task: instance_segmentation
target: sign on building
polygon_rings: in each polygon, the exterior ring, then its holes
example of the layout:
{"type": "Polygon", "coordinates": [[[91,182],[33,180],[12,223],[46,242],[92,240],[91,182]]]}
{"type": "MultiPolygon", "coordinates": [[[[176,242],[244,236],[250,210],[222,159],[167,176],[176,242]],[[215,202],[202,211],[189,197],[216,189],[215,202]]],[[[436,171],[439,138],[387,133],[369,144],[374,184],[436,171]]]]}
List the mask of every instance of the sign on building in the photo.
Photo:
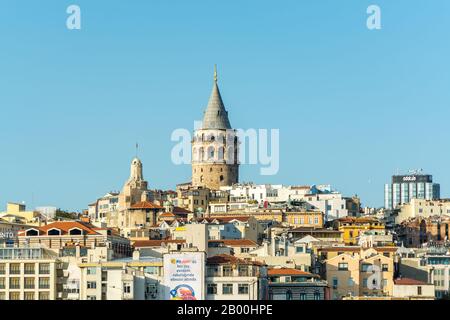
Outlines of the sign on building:
{"type": "Polygon", "coordinates": [[[188,253],[164,254],[164,274],[165,296],[165,300],[204,300],[204,283],[205,277],[204,273],[205,267],[205,252],[190,252],[188,253]]]}

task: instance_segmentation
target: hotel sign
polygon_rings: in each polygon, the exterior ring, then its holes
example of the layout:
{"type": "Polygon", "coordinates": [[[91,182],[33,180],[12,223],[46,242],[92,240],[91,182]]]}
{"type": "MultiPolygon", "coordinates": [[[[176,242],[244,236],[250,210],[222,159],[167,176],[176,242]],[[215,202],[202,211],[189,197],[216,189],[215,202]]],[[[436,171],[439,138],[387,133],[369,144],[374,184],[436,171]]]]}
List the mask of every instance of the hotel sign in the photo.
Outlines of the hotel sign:
{"type": "Polygon", "coordinates": [[[168,300],[204,300],[204,284],[205,256],[205,252],[187,252],[189,253],[166,254],[164,256],[164,271],[165,299],[168,300]]]}

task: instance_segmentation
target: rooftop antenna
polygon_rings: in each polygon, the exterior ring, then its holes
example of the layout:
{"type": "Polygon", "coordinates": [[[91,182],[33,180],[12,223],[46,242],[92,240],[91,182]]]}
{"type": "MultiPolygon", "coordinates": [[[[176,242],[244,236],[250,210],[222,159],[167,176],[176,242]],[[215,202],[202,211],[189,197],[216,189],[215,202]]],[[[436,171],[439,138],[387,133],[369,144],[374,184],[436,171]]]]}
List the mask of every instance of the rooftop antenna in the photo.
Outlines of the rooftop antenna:
{"type": "Polygon", "coordinates": [[[215,64],[214,67],[214,80],[217,84],[218,79],[217,74],[217,64],[215,64]]]}
{"type": "Polygon", "coordinates": [[[138,149],[139,147],[137,141],[135,146],[136,150],[136,159],[138,156],[138,149]]]}

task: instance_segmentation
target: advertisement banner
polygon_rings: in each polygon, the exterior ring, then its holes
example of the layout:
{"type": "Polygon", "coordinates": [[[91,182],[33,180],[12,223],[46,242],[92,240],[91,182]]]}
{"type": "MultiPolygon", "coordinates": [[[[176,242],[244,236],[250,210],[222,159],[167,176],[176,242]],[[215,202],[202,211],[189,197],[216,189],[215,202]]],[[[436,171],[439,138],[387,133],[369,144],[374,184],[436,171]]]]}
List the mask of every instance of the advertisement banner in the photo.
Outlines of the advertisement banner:
{"type": "Polygon", "coordinates": [[[164,282],[166,289],[166,300],[204,300],[204,294],[203,290],[205,278],[204,272],[205,266],[205,252],[190,252],[188,253],[164,254],[164,282]]]}

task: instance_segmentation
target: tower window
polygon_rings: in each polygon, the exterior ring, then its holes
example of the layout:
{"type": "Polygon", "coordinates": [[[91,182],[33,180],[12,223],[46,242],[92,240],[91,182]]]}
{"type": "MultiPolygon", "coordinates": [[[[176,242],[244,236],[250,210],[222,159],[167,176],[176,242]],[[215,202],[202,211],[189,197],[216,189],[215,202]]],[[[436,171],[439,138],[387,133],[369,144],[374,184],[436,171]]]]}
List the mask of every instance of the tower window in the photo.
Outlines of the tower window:
{"type": "Polygon", "coordinates": [[[223,181],[224,180],[224,176],[222,175],[220,175],[220,181],[223,181]]]}

